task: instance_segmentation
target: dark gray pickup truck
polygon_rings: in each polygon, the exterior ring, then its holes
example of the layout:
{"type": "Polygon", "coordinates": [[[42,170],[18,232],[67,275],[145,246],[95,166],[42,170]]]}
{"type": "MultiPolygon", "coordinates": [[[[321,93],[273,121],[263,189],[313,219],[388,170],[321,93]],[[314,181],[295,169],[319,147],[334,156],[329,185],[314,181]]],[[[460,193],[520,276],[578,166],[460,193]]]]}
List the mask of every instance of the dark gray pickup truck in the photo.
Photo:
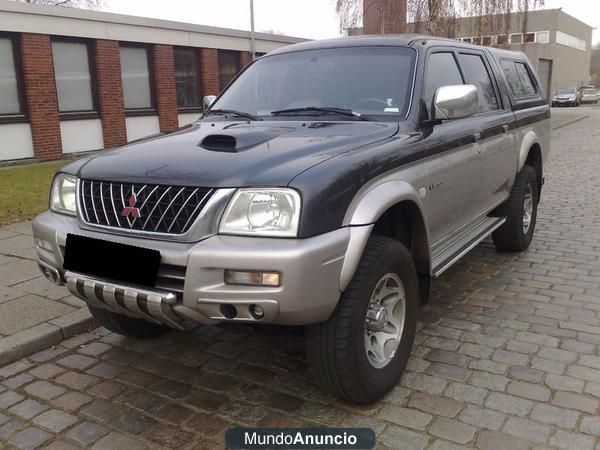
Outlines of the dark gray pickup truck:
{"type": "Polygon", "coordinates": [[[307,357],[317,379],[336,394],[356,402],[372,402],[395,386],[407,363],[415,335],[418,305],[428,301],[431,282],[488,235],[504,251],[524,251],[532,240],[543,179],[543,167],[550,148],[550,111],[534,70],[522,53],[485,48],[432,37],[404,35],[348,38],[302,43],[277,50],[252,63],[216,98],[207,98],[205,115],[188,129],[77,160],[60,170],[53,182],[49,211],[35,218],[33,227],[40,268],[48,278],[86,301],[92,314],[109,330],[136,338],[152,337],[171,329],[184,330],[204,323],[247,322],[258,324],[306,325],[307,357]]]}

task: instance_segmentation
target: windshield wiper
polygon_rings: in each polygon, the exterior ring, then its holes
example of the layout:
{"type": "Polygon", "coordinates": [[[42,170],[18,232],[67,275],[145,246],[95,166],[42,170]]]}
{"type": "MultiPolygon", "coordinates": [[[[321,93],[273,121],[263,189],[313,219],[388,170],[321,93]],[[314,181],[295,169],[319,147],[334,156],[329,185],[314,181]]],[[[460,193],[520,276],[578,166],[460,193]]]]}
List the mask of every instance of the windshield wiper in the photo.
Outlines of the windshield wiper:
{"type": "Polygon", "coordinates": [[[241,111],[226,109],[212,109],[203,114],[204,116],[217,115],[234,115],[240,117],[246,118],[255,121],[259,121],[264,120],[252,114],[241,111]]]}
{"type": "Polygon", "coordinates": [[[285,109],[273,111],[270,113],[273,115],[292,114],[308,112],[313,112],[330,113],[351,116],[364,121],[373,121],[373,119],[360,113],[354,111],[350,109],[339,108],[333,107],[321,107],[309,106],[311,107],[293,108],[285,109]]]}

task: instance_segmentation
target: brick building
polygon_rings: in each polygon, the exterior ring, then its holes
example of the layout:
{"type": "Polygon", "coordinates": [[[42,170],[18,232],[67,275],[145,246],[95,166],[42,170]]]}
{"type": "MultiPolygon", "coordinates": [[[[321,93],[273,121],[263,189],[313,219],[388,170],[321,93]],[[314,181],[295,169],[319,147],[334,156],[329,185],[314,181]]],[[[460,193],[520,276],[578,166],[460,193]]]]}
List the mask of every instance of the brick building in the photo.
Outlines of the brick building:
{"type": "MultiPolygon", "coordinates": [[[[161,132],[170,132],[197,119],[200,115],[203,96],[216,94],[251,60],[250,32],[98,12],[26,4],[0,0],[0,161],[23,159],[51,160],[62,158],[67,154],[115,147],[136,139],[161,132]]],[[[302,40],[285,36],[256,33],[256,53],[260,54],[302,40]]]]}

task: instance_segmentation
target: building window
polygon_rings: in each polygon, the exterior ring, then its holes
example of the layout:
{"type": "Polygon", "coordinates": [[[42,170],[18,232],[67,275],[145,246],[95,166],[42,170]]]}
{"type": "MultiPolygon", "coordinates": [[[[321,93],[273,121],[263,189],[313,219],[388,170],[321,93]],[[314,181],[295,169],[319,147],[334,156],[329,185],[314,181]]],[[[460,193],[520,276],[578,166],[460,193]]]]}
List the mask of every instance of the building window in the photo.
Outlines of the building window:
{"type": "Polygon", "coordinates": [[[584,51],[587,49],[587,44],[585,40],[580,39],[576,37],[563,32],[557,31],[556,34],[556,43],[578,49],[584,51]]]}
{"type": "Polygon", "coordinates": [[[535,41],[539,43],[543,43],[545,44],[549,43],[549,32],[547,31],[543,31],[539,32],[536,32],[536,36],[535,41]]]}
{"type": "Polygon", "coordinates": [[[74,42],[68,41],[52,40],[52,50],[56,85],[60,112],[76,112],[95,111],[95,105],[92,86],[92,78],[90,68],[90,61],[87,44],[82,42],[74,42]]]}
{"type": "Polygon", "coordinates": [[[498,36],[497,37],[497,44],[499,45],[503,45],[508,43],[509,41],[509,36],[507,35],[500,35],[498,36]]]}
{"type": "Polygon", "coordinates": [[[527,33],[526,32],[523,36],[523,41],[526,43],[531,43],[535,42],[535,33],[531,32],[527,33]]]}
{"type": "Polygon", "coordinates": [[[138,109],[149,109],[153,108],[149,67],[149,55],[148,48],[141,46],[120,46],[120,53],[121,72],[122,80],[125,109],[133,110],[138,109]]]}
{"type": "Polygon", "coordinates": [[[239,52],[233,51],[219,51],[218,54],[219,76],[220,84],[220,89],[223,90],[227,85],[237,74],[240,70],[241,63],[240,62],[240,56],[239,52]]]}
{"type": "Polygon", "coordinates": [[[17,74],[17,69],[16,65],[14,41],[10,38],[0,37],[0,100],[0,115],[21,115],[23,111],[19,93],[19,80],[17,74]]]}
{"type": "Polygon", "coordinates": [[[510,43],[513,44],[521,44],[523,41],[523,37],[522,33],[518,33],[510,35],[510,43]]]}
{"type": "Polygon", "coordinates": [[[482,38],[482,45],[487,46],[491,46],[492,44],[492,36],[485,36],[483,37],[482,38]]]}
{"type": "Polygon", "coordinates": [[[199,74],[198,54],[195,49],[188,49],[176,48],[174,51],[176,87],[177,97],[177,103],[179,108],[201,107],[200,77],[199,74]]]}

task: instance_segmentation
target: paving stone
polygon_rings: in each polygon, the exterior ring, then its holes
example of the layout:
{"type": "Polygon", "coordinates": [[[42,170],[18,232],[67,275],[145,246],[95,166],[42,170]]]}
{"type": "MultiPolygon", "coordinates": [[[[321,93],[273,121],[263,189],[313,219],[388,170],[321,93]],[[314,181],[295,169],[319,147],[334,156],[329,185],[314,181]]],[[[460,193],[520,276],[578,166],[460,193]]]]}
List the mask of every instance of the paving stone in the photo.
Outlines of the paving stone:
{"type": "Polygon", "coordinates": [[[43,448],[45,450],[77,450],[80,448],[78,447],[62,440],[56,440],[58,441],[54,441],[43,448]]]}
{"type": "Polygon", "coordinates": [[[7,409],[11,406],[21,401],[24,397],[16,392],[10,391],[6,391],[0,395],[0,409],[7,409]]]}
{"type": "Polygon", "coordinates": [[[49,361],[54,358],[58,356],[67,352],[68,351],[66,348],[59,346],[54,346],[42,351],[41,351],[29,356],[28,359],[39,363],[49,361]]]}
{"type": "Polygon", "coordinates": [[[581,435],[582,434],[569,433],[562,430],[557,430],[555,434],[551,438],[549,442],[549,446],[554,446],[562,449],[577,450],[582,450],[593,449],[595,441],[592,437],[581,435]]]}
{"type": "Polygon", "coordinates": [[[508,414],[512,414],[524,417],[527,415],[533,406],[533,402],[529,400],[523,399],[510,395],[494,392],[488,396],[485,402],[485,406],[492,409],[504,412],[508,414]]]}
{"type": "Polygon", "coordinates": [[[428,361],[441,363],[459,366],[460,367],[464,367],[468,361],[468,358],[462,355],[457,353],[444,350],[436,349],[432,349],[428,354],[426,358],[428,361]]]}
{"type": "Polygon", "coordinates": [[[26,360],[21,360],[6,366],[0,368],[0,378],[8,378],[13,376],[19,373],[30,369],[33,365],[32,363],[26,360]]]}
{"type": "Polygon", "coordinates": [[[516,396],[523,397],[530,399],[544,402],[550,400],[550,390],[545,387],[541,385],[518,381],[511,381],[508,386],[507,391],[512,394],[516,396]]]}
{"type": "Polygon", "coordinates": [[[463,353],[468,356],[476,358],[487,358],[491,355],[494,350],[493,348],[477,344],[471,343],[465,343],[460,346],[459,352],[463,353]]]}
{"type": "Polygon", "coordinates": [[[474,385],[478,387],[490,389],[500,391],[504,391],[508,383],[509,379],[503,376],[499,375],[491,374],[483,372],[475,372],[469,380],[469,384],[474,385]]]}
{"type": "Polygon", "coordinates": [[[50,363],[46,363],[48,364],[43,364],[35,367],[29,371],[30,374],[37,378],[46,380],[54,377],[66,371],[66,369],[50,363]]]}
{"type": "Polygon", "coordinates": [[[84,405],[87,404],[93,400],[90,396],[82,393],[76,392],[68,392],[63,395],[53,400],[52,403],[57,407],[66,411],[71,412],[75,412],[84,405]]]}
{"type": "Polygon", "coordinates": [[[20,374],[2,381],[2,384],[8,388],[14,390],[23,385],[28,383],[34,379],[34,377],[28,373],[22,373],[20,374]]]}
{"type": "Polygon", "coordinates": [[[493,374],[504,375],[507,371],[508,366],[506,364],[492,361],[490,360],[472,360],[469,365],[469,369],[488,372],[493,374]]]}
{"type": "Polygon", "coordinates": [[[429,429],[429,433],[442,438],[461,444],[465,444],[472,440],[476,432],[476,428],[466,424],[454,420],[441,417],[435,420],[429,429]]]}
{"type": "Polygon", "coordinates": [[[580,424],[579,428],[582,432],[593,435],[600,438],[600,417],[595,416],[593,417],[583,417],[580,424]]]}
{"type": "Polygon", "coordinates": [[[73,369],[79,370],[83,370],[89,367],[97,362],[96,359],[88,356],[77,354],[72,354],[57,360],[57,364],[73,369]]]}
{"type": "Polygon", "coordinates": [[[460,383],[451,383],[448,387],[444,393],[444,395],[460,402],[465,402],[477,404],[483,404],[483,400],[488,393],[488,391],[484,389],[460,383]]]}
{"type": "Polygon", "coordinates": [[[545,372],[557,374],[564,374],[566,367],[563,363],[553,360],[542,358],[537,357],[533,357],[531,363],[532,368],[540,370],[545,372]]]}
{"type": "Polygon", "coordinates": [[[68,313],[74,311],[74,308],[55,301],[43,298],[29,293],[28,295],[0,304],[0,315],[3,319],[0,323],[0,334],[5,335],[12,335],[20,331],[28,329],[34,326],[68,313]],[[34,315],[31,311],[37,311],[34,315]]]}
{"type": "Polygon", "coordinates": [[[193,434],[180,429],[180,428],[169,425],[158,423],[144,434],[145,438],[164,448],[169,448],[176,449],[188,444],[193,438],[193,434]]]}
{"type": "Polygon", "coordinates": [[[519,380],[521,380],[533,383],[537,383],[541,381],[544,376],[544,372],[526,367],[518,366],[511,366],[509,373],[509,377],[519,380]]]}
{"type": "Polygon", "coordinates": [[[600,402],[591,398],[582,395],[569,392],[558,391],[555,395],[551,402],[555,406],[579,410],[591,414],[595,414],[598,409],[600,402]]]}
{"type": "Polygon", "coordinates": [[[427,414],[413,409],[399,407],[392,405],[385,405],[379,412],[378,416],[383,419],[393,423],[399,425],[409,428],[420,430],[424,430],[426,426],[430,423],[433,417],[431,414],[427,414]]]}
{"type": "Polygon", "coordinates": [[[142,433],[154,426],[157,422],[155,419],[131,408],[124,408],[113,415],[109,421],[109,425],[119,431],[137,435],[142,433]]]}
{"type": "Polygon", "coordinates": [[[68,372],[64,374],[57,377],[55,381],[59,384],[61,384],[73,389],[79,390],[83,390],[94,384],[98,381],[98,378],[89,375],[73,372],[68,372]]]}
{"type": "Polygon", "coordinates": [[[415,408],[429,413],[435,415],[439,415],[447,417],[455,417],[464,406],[464,404],[451,399],[429,394],[428,393],[416,392],[410,398],[408,404],[409,408],[415,408]]]}
{"type": "Polygon", "coordinates": [[[568,375],[588,381],[594,382],[598,382],[600,379],[600,370],[581,366],[572,365],[568,367],[567,372],[568,375]]]}
{"type": "Polygon", "coordinates": [[[92,422],[83,422],[72,429],[66,434],[67,438],[71,439],[84,446],[89,446],[98,440],[103,436],[107,434],[110,430],[105,427],[92,422]]]}
{"type": "Polygon", "coordinates": [[[149,448],[147,445],[133,437],[120,433],[112,432],[100,439],[92,448],[92,450],[113,450],[117,449],[138,450],[149,448]]]}
{"type": "Polygon", "coordinates": [[[83,345],[77,349],[77,352],[85,355],[92,356],[99,356],[112,349],[113,347],[107,344],[100,342],[93,342],[87,345],[83,345]]]}
{"type": "Polygon", "coordinates": [[[451,380],[464,382],[468,379],[471,374],[469,370],[464,368],[440,363],[433,363],[427,366],[426,372],[431,375],[451,380]]]}
{"type": "Polygon", "coordinates": [[[87,392],[92,395],[109,400],[111,399],[125,390],[125,385],[118,382],[113,381],[105,381],[88,389],[87,392]]]}
{"type": "Polygon", "coordinates": [[[405,450],[420,450],[426,447],[429,441],[428,435],[391,425],[386,427],[378,437],[379,441],[390,448],[405,450]]]}
{"type": "Polygon", "coordinates": [[[10,438],[9,443],[17,448],[25,450],[38,448],[51,438],[53,436],[51,434],[40,429],[35,427],[30,427],[26,429],[15,434],[10,438]]]}
{"type": "Polygon", "coordinates": [[[33,423],[54,433],[59,433],[65,429],[78,422],[78,418],[77,417],[59,410],[53,410],[51,409],[39,415],[33,419],[33,423]]]}
{"type": "Polygon", "coordinates": [[[24,390],[29,394],[44,400],[50,400],[59,396],[65,393],[65,389],[55,385],[46,381],[37,381],[26,386],[24,390]]]}
{"type": "Polygon", "coordinates": [[[565,428],[573,428],[577,422],[578,418],[580,417],[580,413],[573,411],[546,404],[538,404],[533,409],[531,413],[531,418],[538,421],[553,424],[565,428]]]}
{"type": "Polygon", "coordinates": [[[559,390],[569,391],[577,393],[583,392],[585,382],[581,380],[567,376],[558,375],[554,374],[548,374],[544,381],[546,385],[552,389],[559,390]]]}
{"type": "Polygon", "coordinates": [[[8,409],[10,413],[19,417],[26,420],[30,420],[37,415],[49,409],[48,406],[31,399],[26,399],[8,409]]]}
{"type": "Polygon", "coordinates": [[[577,358],[577,353],[570,351],[547,347],[542,347],[538,353],[538,356],[542,358],[557,360],[566,364],[570,364],[574,362],[577,358]]]}
{"type": "Polygon", "coordinates": [[[507,348],[509,351],[521,353],[530,355],[534,354],[538,352],[540,345],[536,344],[525,342],[515,340],[507,341],[507,348]]]}
{"type": "Polygon", "coordinates": [[[476,447],[485,450],[505,450],[509,449],[514,450],[527,450],[530,446],[529,442],[506,434],[494,431],[482,431],[479,435],[477,439],[476,447]]]}
{"type": "Polygon", "coordinates": [[[479,428],[494,430],[499,430],[505,421],[506,415],[500,412],[471,405],[464,409],[461,413],[459,417],[461,421],[479,428]]]}
{"type": "Polygon", "coordinates": [[[550,434],[551,428],[546,425],[526,419],[515,417],[509,417],[503,428],[503,431],[511,435],[531,442],[540,444],[545,442],[550,434]]]}
{"type": "Polygon", "coordinates": [[[508,364],[513,365],[526,366],[529,360],[528,356],[520,353],[510,351],[502,350],[496,350],[492,355],[492,360],[499,362],[508,364]]]}
{"type": "Polygon", "coordinates": [[[414,372],[405,372],[401,379],[401,384],[407,388],[425,392],[435,395],[439,394],[444,390],[447,385],[447,381],[444,380],[437,377],[419,374],[414,372]]]}

